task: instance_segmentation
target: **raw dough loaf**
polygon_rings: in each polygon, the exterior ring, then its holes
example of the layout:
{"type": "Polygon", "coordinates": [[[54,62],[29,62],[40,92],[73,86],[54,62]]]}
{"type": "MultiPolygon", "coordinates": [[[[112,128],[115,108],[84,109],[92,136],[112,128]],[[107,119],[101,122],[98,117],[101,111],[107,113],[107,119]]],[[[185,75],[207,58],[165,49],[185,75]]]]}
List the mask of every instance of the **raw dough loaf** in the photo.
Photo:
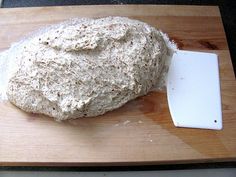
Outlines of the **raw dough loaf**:
{"type": "Polygon", "coordinates": [[[16,60],[18,61],[18,68],[9,81],[7,91],[7,95],[9,100],[18,107],[28,112],[41,113],[53,117],[58,120],[72,119],[82,117],[88,117],[101,115],[108,111],[118,108],[130,100],[148,93],[160,80],[160,75],[167,60],[167,56],[170,51],[165,41],[161,32],[143,22],[122,17],[109,17],[97,19],[75,19],[56,25],[52,26],[47,30],[36,35],[28,39],[21,43],[17,50],[16,60]]]}

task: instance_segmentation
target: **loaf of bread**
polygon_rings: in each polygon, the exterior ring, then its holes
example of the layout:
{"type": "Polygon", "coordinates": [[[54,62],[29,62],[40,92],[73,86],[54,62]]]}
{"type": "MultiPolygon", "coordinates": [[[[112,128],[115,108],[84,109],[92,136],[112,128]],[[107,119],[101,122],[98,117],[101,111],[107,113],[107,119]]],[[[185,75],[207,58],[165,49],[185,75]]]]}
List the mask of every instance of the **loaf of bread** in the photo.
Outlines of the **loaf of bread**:
{"type": "Polygon", "coordinates": [[[167,45],[168,41],[164,40],[163,33],[143,22],[122,17],[105,17],[107,18],[93,19],[84,18],[80,19],[75,19],[52,26],[43,32],[41,32],[18,44],[16,59],[18,67],[9,79],[7,91],[7,96],[10,102],[25,111],[30,112],[44,114],[53,117],[57,120],[75,119],[81,117],[88,117],[97,116],[120,107],[129,101],[138,97],[146,94],[160,82],[163,70],[173,50],[167,45]]]}

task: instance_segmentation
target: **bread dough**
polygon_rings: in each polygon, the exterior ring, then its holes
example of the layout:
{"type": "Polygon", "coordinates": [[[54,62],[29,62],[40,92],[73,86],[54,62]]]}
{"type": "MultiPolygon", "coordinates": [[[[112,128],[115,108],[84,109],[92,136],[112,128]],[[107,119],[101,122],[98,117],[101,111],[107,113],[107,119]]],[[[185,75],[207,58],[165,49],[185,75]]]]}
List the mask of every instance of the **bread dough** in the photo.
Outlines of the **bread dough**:
{"type": "Polygon", "coordinates": [[[105,17],[107,18],[93,19],[84,18],[82,19],[75,19],[56,25],[52,26],[47,30],[36,35],[21,43],[16,56],[16,61],[18,61],[18,69],[11,77],[8,83],[7,94],[9,100],[18,107],[28,112],[41,113],[53,117],[57,120],[73,119],[75,118],[97,116],[120,107],[130,100],[146,94],[156,85],[160,82],[160,74],[167,61],[167,57],[171,54],[171,50],[163,38],[163,34],[159,31],[145,23],[139,21],[121,17],[105,17]]]}

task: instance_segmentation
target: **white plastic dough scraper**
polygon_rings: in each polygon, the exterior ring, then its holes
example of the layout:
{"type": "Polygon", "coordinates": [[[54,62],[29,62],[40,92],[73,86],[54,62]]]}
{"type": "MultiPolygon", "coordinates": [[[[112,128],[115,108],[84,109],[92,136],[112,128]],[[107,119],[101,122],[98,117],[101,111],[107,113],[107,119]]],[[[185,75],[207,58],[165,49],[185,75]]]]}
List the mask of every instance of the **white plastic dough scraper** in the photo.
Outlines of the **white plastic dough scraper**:
{"type": "Polygon", "coordinates": [[[222,118],[221,103],[220,86],[219,71],[218,62],[218,58],[216,54],[208,53],[187,51],[183,51],[179,50],[173,56],[171,64],[169,70],[167,80],[167,91],[168,103],[171,116],[175,126],[180,127],[196,128],[209,129],[214,129],[218,130],[222,129],[222,118]]]}

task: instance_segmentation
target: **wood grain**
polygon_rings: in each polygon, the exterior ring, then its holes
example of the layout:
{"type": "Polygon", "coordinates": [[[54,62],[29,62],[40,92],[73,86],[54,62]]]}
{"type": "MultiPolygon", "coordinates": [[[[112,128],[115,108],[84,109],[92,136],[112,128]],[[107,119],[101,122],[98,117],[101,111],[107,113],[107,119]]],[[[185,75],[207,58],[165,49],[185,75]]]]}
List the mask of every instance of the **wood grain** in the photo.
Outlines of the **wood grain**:
{"type": "Polygon", "coordinates": [[[132,165],[209,162],[236,161],[236,84],[224,31],[218,7],[206,6],[171,6],[137,5],[105,6],[78,6],[0,9],[0,41],[0,50],[8,48],[11,44],[30,32],[46,25],[56,23],[72,17],[99,17],[112,15],[125,16],[144,21],[166,32],[178,45],[180,49],[213,52],[219,55],[223,112],[223,130],[219,131],[179,128],[174,128],[169,112],[165,93],[152,92],[145,96],[130,102],[121,108],[96,118],[81,119],[58,123],[47,117],[25,113],[7,102],[0,104],[0,165],[19,166],[76,166],[109,165],[132,165]]]}

